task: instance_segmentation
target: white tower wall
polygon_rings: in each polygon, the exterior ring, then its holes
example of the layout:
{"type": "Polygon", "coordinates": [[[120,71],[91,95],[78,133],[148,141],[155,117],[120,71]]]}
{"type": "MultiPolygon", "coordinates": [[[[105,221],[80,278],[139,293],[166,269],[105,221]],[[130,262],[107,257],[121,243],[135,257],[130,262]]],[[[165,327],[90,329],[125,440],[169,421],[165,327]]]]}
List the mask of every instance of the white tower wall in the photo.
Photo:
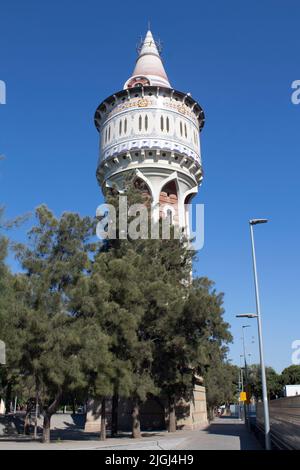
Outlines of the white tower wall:
{"type": "Polygon", "coordinates": [[[100,144],[97,176],[100,186],[116,187],[121,191],[124,185],[124,179],[128,171],[135,171],[136,175],[147,184],[152,200],[153,208],[169,203],[173,204],[176,215],[173,222],[187,228],[188,224],[184,204],[197,192],[202,180],[202,168],[199,133],[204,125],[204,114],[202,108],[190,95],[174,90],[170,85],[162,64],[161,59],[152,35],[148,32],[141,48],[133,76],[125,83],[124,89],[109,97],[100,104],[95,115],[95,124],[100,133],[100,144]]]}

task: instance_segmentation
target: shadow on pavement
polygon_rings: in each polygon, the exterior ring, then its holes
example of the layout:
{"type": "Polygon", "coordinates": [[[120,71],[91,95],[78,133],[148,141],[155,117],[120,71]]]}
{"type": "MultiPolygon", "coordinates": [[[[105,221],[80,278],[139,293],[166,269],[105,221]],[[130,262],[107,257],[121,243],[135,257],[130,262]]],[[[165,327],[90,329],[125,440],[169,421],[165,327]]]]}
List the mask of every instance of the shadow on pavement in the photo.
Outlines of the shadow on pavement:
{"type": "Polygon", "coordinates": [[[240,441],[240,450],[254,450],[261,449],[260,445],[255,436],[248,431],[244,422],[238,420],[238,418],[227,417],[219,417],[216,421],[212,421],[206,430],[207,433],[216,435],[229,436],[234,436],[239,437],[240,441]]]}

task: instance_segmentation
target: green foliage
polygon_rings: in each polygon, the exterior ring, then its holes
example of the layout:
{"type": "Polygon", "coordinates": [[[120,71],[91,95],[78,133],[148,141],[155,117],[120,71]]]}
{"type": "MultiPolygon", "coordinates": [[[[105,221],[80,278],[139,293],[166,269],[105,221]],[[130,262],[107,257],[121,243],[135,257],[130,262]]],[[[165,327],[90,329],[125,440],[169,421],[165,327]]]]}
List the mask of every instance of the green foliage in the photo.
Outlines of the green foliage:
{"type": "Polygon", "coordinates": [[[80,390],[90,387],[92,372],[103,367],[102,374],[104,376],[109,359],[107,338],[93,318],[87,317],[85,323],[82,317],[76,315],[73,298],[79,297],[77,290],[83,287],[85,278],[91,267],[90,257],[94,249],[91,239],[94,228],[94,222],[88,218],[84,218],[72,213],[64,213],[60,219],[55,218],[51,211],[44,205],[36,210],[37,224],[30,231],[28,245],[16,245],[15,249],[24,271],[19,277],[19,290],[23,303],[23,308],[18,330],[23,336],[19,366],[21,374],[32,379],[41,406],[45,414],[50,415],[55,411],[63,394],[69,391],[80,390]]]}
{"type": "MultiPolygon", "coordinates": [[[[105,277],[112,286],[110,299],[123,308],[112,329],[120,334],[116,339],[116,355],[121,351],[131,364],[135,377],[134,381],[135,385],[131,393],[144,400],[148,394],[158,392],[173,398],[189,398],[192,390],[195,374],[202,374],[209,369],[211,357],[215,356],[215,351],[221,349],[220,363],[224,362],[226,351],[224,344],[232,340],[228,329],[229,325],[223,321],[223,296],[215,291],[213,283],[205,278],[195,279],[191,285],[191,270],[194,253],[188,250],[185,238],[173,239],[168,240],[110,240],[95,262],[107,266],[105,277]],[[130,326],[128,331],[119,329],[123,322],[130,326]],[[121,348],[126,344],[125,351],[121,348]]],[[[141,195],[129,181],[126,193],[129,205],[141,201],[141,195]]],[[[108,202],[118,209],[118,197],[113,193],[107,196],[108,202]]]]}
{"type": "MultiPolygon", "coordinates": [[[[91,395],[100,398],[117,393],[124,397],[134,397],[136,404],[152,395],[167,395],[172,403],[181,398],[190,398],[196,376],[203,376],[210,405],[231,400],[238,374],[226,361],[227,343],[231,341],[229,326],[223,319],[223,295],[216,292],[213,282],[205,278],[197,278],[191,283],[191,270],[194,253],[188,250],[185,239],[155,240],[110,240],[103,243],[94,241],[95,220],[66,212],[58,219],[45,205],[36,209],[36,225],[30,230],[27,244],[16,244],[14,248],[23,270],[20,274],[12,275],[5,266],[4,261],[7,242],[0,239],[0,292],[0,325],[8,345],[8,363],[6,383],[10,382],[24,399],[37,395],[47,420],[54,413],[63,397],[86,397],[91,395]]],[[[142,202],[141,193],[129,181],[127,190],[128,204],[142,202]]],[[[115,193],[107,194],[107,201],[118,209],[118,199],[115,193]]]]}
{"type": "Polygon", "coordinates": [[[211,356],[209,366],[204,374],[206,387],[207,399],[207,405],[210,410],[219,405],[237,402],[238,396],[239,367],[230,364],[222,359],[222,355],[220,355],[220,351],[216,350],[214,355],[211,356]]]}
{"type": "MultiPolygon", "coordinates": [[[[22,342],[23,334],[18,334],[18,327],[20,320],[20,313],[22,306],[18,297],[17,286],[17,279],[9,270],[5,263],[9,241],[7,237],[0,233],[0,335],[0,339],[6,344],[6,359],[7,365],[0,366],[0,391],[1,395],[5,395],[9,401],[12,386],[17,380],[19,376],[18,364],[22,342]]],[[[1,223],[4,210],[0,208],[0,229],[5,227],[5,223],[1,223]]]]}
{"type": "Polygon", "coordinates": [[[283,370],[281,374],[281,381],[282,385],[291,385],[300,384],[300,365],[291,365],[283,370]]]}
{"type": "MultiPolygon", "coordinates": [[[[259,364],[254,364],[247,367],[248,384],[249,382],[251,394],[257,399],[262,399],[261,369],[259,364]]],[[[277,398],[282,395],[282,389],[281,376],[271,367],[266,367],[266,371],[267,387],[269,399],[277,398]]]]}

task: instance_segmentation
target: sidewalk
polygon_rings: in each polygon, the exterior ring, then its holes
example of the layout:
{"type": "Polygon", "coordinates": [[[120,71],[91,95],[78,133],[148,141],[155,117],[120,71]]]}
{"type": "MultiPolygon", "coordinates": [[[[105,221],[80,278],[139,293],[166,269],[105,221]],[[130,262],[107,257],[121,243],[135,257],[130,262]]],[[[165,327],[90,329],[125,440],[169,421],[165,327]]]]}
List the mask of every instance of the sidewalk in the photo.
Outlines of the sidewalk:
{"type": "Polygon", "coordinates": [[[236,418],[222,417],[224,418],[217,418],[211,423],[209,427],[204,430],[195,431],[194,434],[189,436],[183,444],[178,446],[178,449],[195,450],[261,450],[261,447],[255,436],[248,431],[243,421],[236,418]]]}
{"type": "Polygon", "coordinates": [[[35,442],[23,436],[19,436],[14,439],[0,439],[0,450],[110,450],[170,450],[174,449],[179,450],[257,450],[262,449],[255,437],[247,431],[245,424],[237,419],[225,418],[217,418],[205,429],[189,431],[177,431],[176,433],[158,432],[146,432],[141,439],[133,439],[127,436],[115,438],[108,438],[104,441],[100,441],[95,437],[83,440],[73,440],[57,441],[53,440],[50,444],[43,444],[39,442],[35,442]]]}
{"type": "Polygon", "coordinates": [[[8,438],[0,440],[0,450],[172,450],[183,444],[186,439],[185,433],[184,431],[180,431],[170,434],[165,431],[164,432],[150,433],[142,433],[143,437],[139,439],[133,439],[129,437],[111,438],[107,438],[104,442],[98,439],[57,441],[53,440],[50,444],[43,444],[40,442],[36,442],[22,436],[8,439],[8,438]]]}

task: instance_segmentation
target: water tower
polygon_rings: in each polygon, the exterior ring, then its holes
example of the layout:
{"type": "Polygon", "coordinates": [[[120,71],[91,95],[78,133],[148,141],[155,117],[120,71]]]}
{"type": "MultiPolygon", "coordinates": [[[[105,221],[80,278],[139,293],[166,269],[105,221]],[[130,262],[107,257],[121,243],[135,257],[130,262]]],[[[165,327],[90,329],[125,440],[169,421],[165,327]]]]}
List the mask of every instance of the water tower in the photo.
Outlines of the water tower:
{"type": "Polygon", "coordinates": [[[134,173],[138,184],[151,198],[155,216],[162,215],[167,207],[173,222],[188,230],[188,215],[185,206],[197,192],[202,180],[202,168],[199,136],[204,124],[204,113],[200,105],[192,98],[191,94],[175,90],[171,85],[164,68],[160,54],[160,45],[155,42],[150,29],[138,49],[138,55],[132,76],[125,83],[123,89],[106,98],[98,107],[95,114],[95,124],[100,134],[100,152],[97,170],[97,178],[101,187],[115,187],[122,192],[124,181],[129,171],[134,173]]]}

